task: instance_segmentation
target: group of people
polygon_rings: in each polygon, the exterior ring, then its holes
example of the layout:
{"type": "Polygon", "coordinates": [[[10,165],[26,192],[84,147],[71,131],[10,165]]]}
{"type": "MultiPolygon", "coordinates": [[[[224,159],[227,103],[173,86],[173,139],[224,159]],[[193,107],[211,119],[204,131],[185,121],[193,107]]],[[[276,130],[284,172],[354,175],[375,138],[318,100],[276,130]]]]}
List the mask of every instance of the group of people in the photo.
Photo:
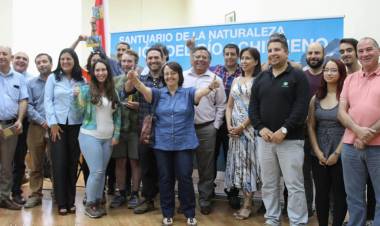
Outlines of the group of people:
{"type": "Polygon", "coordinates": [[[0,46],[0,87],[3,93],[0,97],[0,123],[1,127],[0,148],[0,208],[14,209],[30,208],[41,204],[44,172],[43,165],[46,149],[52,164],[52,179],[58,214],[64,215],[76,212],[75,200],[78,164],[79,160],[85,176],[85,214],[92,218],[98,218],[107,214],[105,206],[105,188],[108,166],[111,159],[115,160],[114,172],[117,191],[110,203],[110,208],[117,208],[126,203],[138,215],[154,210],[154,200],[159,192],[163,226],[172,225],[176,211],[185,215],[188,225],[198,225],[195,216],[196,200],[192,177],[194,161],[199,173],[198,192],[198,204],[201,214],[208,215],[213,211],[217,156],[222,149],[226,165],[224,182],[230,206],[238,210],[232,214],[237,220],[247,219],[253,214],[252,201],[255,192],[260,191],[265,211],[265,226],[280,226],[282,212],[286,212],[291,225],[306,225],[313,212],[313,179],[315,186],[315,207],[319,225],[328,226],[329,214],[333,216],[333,226],[342,226],[349,211],[348,226],[380,225],[380,209],[375,207],[380,197],[379,171],[380,119],[380,69],[379,64],[380,48],[373,38],[366,37],[359,41],[349,38],[342,39],[339,46],[341,59],[328,58],[321,43],[310,43],[306,53],[307,69],[303,71],[300,65],[288,60],[288,44],[284,34],[273,33],[267,42],[268,63],[262,65],[259,51],[252,47],[241,49],[232,43],[223,47],[224,64],[210,66],[212,55],[206,47],[196,45],[195,40],[189,40],[191,69],[183,70],[180,64],[170,61],[167,49],[161,45],[154,45],[146,51],[146,69],[138,66],[139,57],[125,41],[117,45],[117,60],[108,58],[102,49],[97,48],[90,54],[85,69],[81,68],[74,47],[86,37],[81,35],[72,47],[61,51],[56,69],[52,71],[52,59],[46,52],[36,55],[35,62],[40,75],[31,79],[26,72],[29,60],[26,54],[21,52],[13,55],[9,47],[0,46]],[[24,171],[17,173],[25,159],[26,149],[30,154],[30,195],[26,201],[22,197],[21,182],[24,171]],[[153,116],[153,132],[152,143],[142,142],[139,138],[146,116],[153,116]],[[285,206],[281,211],[281,176],[286,185],[285,206]],[[177,180],[180,207],[175,207],[175,186],[177,180]],[[12,127],[15,134],[8,136],[4,131],[12,127]],[[238,193],[243,195],[242,204],[238,193]]]}

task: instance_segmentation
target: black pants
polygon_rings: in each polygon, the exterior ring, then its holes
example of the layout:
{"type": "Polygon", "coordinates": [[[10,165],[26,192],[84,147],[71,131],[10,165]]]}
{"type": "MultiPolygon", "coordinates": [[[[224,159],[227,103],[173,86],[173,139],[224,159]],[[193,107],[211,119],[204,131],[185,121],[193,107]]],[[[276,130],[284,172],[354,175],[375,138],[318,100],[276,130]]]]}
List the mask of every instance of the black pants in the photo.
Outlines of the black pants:
{"type": "Polygon", "coordinates": [[[27,118],[25,118],[22,123],[23,127],[23,131],[18,137],[18,139],[15,153],[13,161],[13,179],[12,192],[12,196],[21,195],[22,193],[21,187],[22,185],[22,181],[24,177],[25,173],[25,159],[27,152],[27,145],[26,141],[27,137],[27,133],[29,125],[27,118]]]}
{"type": "Polygon", "coordinates": [[[375,212],[376,203],[375,194],[371,180],[369,176],[368,175],[367,186],[367,220],[374,220],[375,212]]]}
{"type": "Polygon", "coordinates": [[[79,156],[80,152],[78,138],[80,127],[80,125],[61,125],[59,125],[63,131],[60,135],[62,139],[58,139],[54,142],[51,141],[51,154],[53,170],[54,184],[54,192],[57,204],[59,208],[65,207],[69,208],[75,203],[76,187],[76,180],[79,156]]]}
{"type": "Polygon", "coordinates": [[[342,168],[342,164],[340,158],[335,165],[331,166],[323,166],[319,164],[319,160],[315,157],[312,157],[312,166],[313,176],[315,184],[316,190],[316,208],[318,221],[320,226],[328,226],[329,211],[330,203],[330,192],[332,189],[333,207],[333,226],[341,226],[344,220],[346,213],[347,209],[346,196],[344,185],[342,168]]]}
{"type": "Polygon", "coordinates": [[[229,141],[228,132],[225,120],[224,121],[224,122],[217,131],[216,137],[215,150],[215,172],[214,179],[216,178],[217,172],[217,165],[218,157],[220,153],[220,149],[222,145],[223,151],[223,157],[224,163],[226,162],[228,150],[229,148],[229,141]]]}
{"type": "Polygon", "coordinates": [[[139,157],[141,170],[142,180],[142,195],[145,199],[149,201],[154,199],[158,192],[158,176],[156,158],[153,149],[148,145],[140,144],[139,147],[139,157]]]}

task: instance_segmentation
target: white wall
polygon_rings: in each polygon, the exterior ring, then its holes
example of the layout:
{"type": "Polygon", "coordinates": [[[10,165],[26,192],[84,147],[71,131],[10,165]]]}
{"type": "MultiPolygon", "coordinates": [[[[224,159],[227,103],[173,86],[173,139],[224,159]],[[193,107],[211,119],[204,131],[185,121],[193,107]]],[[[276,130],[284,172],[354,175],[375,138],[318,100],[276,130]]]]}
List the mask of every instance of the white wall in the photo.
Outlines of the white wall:
{"type": "Polygon", "coordinates": [[[0,26],[1,30],[0,41],[0,45],[11,46],[12,44],[12,32],[13,34],[12,27],[12,22],[11,24],[12,18],[12,0],[1,0],[0,3],[0,26]]]}
{"type": "Polygon", "coordinates": [[[196,25],[213,24],[223,24],[225,14],[235,10],[236,12],[236,22],[246,22],[269,21],[293,19],[314,18],[337,16],[345,16],[344,21],[344,36],[349,37],[360,38],[366,36],[371,36],[380,42],[380,26],[379,13],[380,1],[376,0],[320,0],[316,1],[302,0],[234,0],[233,3],[229,0],[191,0],[189,3],[189,19],[191,23],[196,25]],[[217,11],[215,5],[217,4],[218,6],[217,11]],[[209,15],[212,11],[212,16],[209,15]]]}

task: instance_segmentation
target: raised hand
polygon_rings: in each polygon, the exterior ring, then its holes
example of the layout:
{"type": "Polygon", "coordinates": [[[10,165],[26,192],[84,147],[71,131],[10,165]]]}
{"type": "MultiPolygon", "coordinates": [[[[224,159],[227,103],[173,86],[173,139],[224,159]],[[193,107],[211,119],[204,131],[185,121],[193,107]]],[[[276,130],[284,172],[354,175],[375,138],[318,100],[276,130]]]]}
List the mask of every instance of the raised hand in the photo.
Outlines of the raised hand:
{"type": "Polygon", "coordinates": [[[213,90],[219,88],[220,86],[219,82],[216,80],[216,75],[214,75],[214,77],[212,81],[209,85],[210,86],[208,86],[210,90],[213,90]]]}
{"type": "Polygon", "coordinates": [[[191,50],[195,48],[195,36],[194,36],[190,39],[186,40],[186,46],[191,50]]]}

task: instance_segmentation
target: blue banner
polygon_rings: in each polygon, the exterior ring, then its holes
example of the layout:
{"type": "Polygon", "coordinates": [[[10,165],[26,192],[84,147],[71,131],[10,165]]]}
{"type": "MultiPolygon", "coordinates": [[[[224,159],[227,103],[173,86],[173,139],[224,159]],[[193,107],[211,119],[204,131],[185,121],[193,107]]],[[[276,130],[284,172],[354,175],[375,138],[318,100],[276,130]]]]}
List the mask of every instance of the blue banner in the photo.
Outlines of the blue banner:
{"type": "Polygon", "coordinates": [[[223,64],[223,46],[229,43],[236,43],[241,49],[247,47],[255,47],[260,51],[262,63],[267,61],[267,42],[270,35],[275,32],[284,33],[288,39],[289,49],[289,59],[304,64],[304,54],[309,44],[316,41],[320,42],[326,49],[327,56],[338,56],[338,47],[339,41],[343,36],[343,17],[335,18],[311,19],[269,22],[249,23],[240,23],[210,26],[206,26],[175,28],[151,30],[135,31],[111,33],[111,55],[115,56],[116,46],[119,41],[124,41],[130,44],[131,48],[139,54],[140,58],[139,65],[145,65],[145,52],[152,44],[159,43],[166,45],[169,51],[170,57],[170,61],[177,61],[186,69],[190,67],[189,51],[186,46],[186,40],[195,37],[197,45],[205,46],[212,52],[212,60],[211,65],[219,64],[223,64]]]}

